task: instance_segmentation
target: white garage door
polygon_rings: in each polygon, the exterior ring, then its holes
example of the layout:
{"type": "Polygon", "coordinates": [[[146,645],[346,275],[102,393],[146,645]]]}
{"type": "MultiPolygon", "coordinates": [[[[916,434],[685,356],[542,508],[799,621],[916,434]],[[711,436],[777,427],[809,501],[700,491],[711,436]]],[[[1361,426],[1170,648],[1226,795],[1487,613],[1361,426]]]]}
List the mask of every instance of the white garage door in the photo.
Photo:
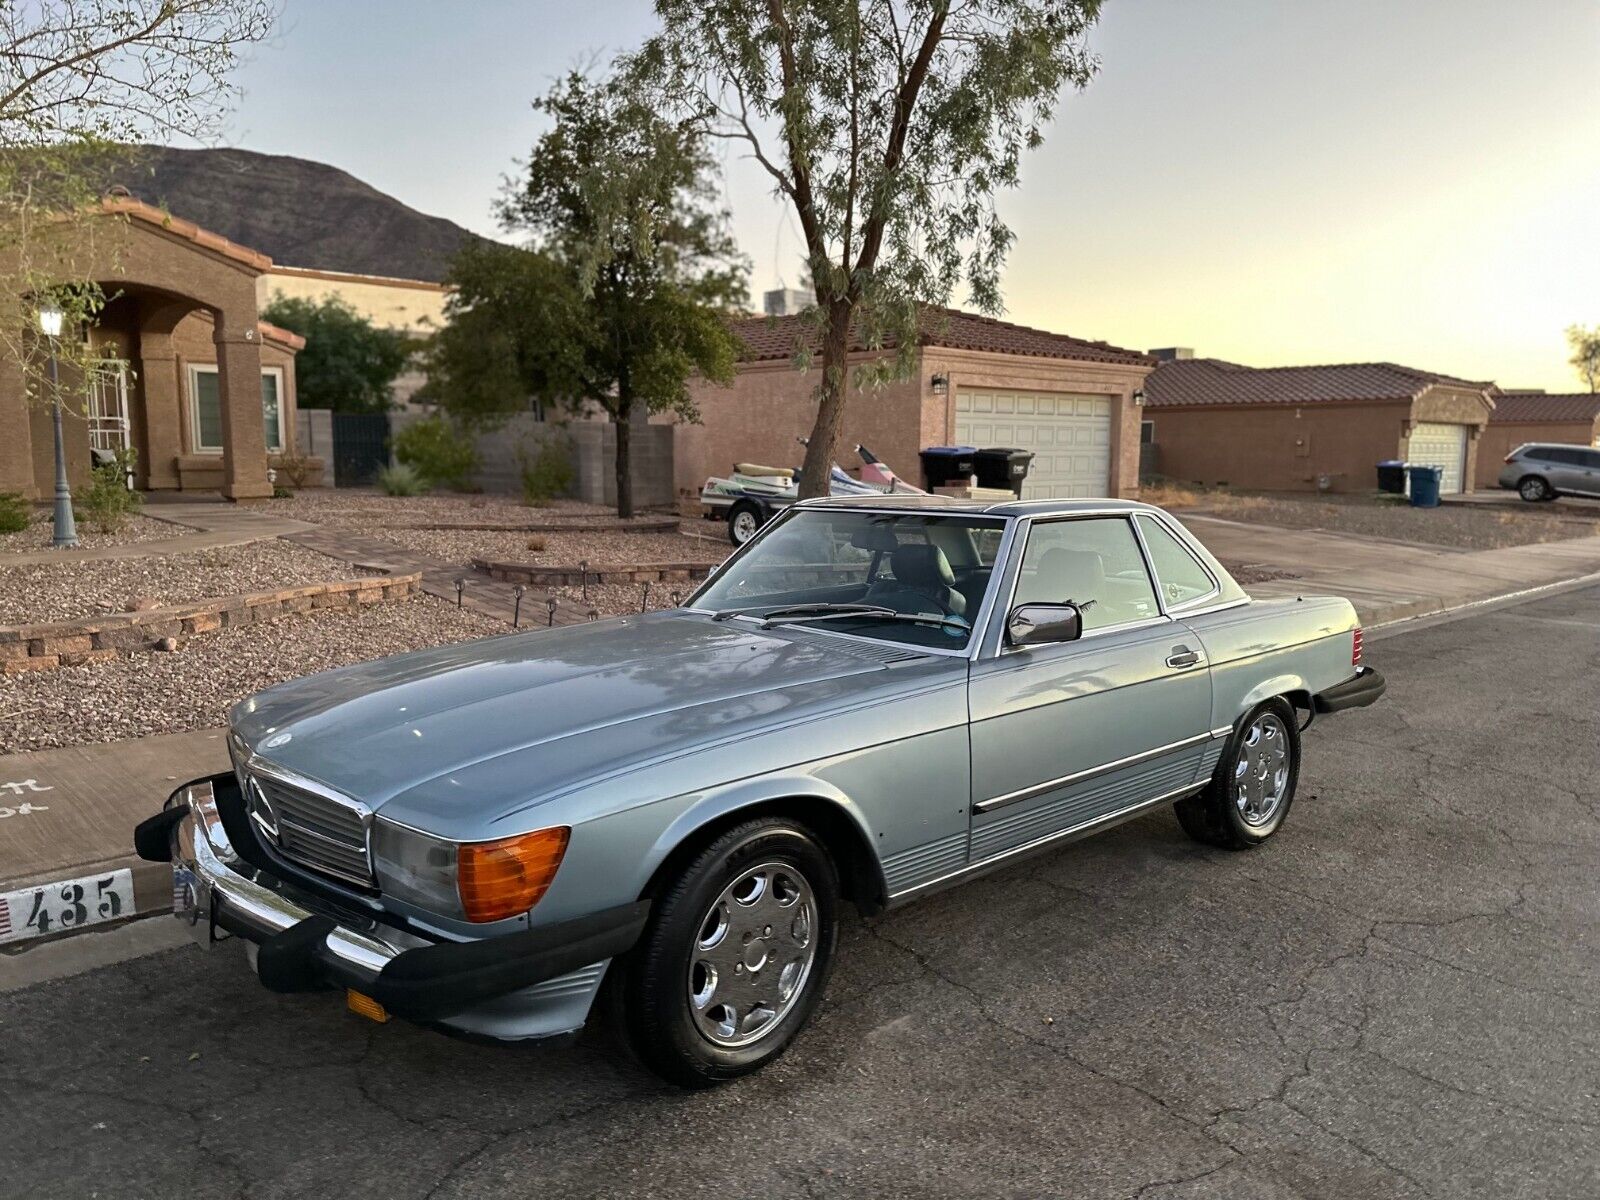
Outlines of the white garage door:
{"type": "Polygon", "coordinates": [[[1414,464],[1442,467],[1441,491],[1445,493],[1463,492],[1465,477],[1464,471],[1466,450],[1468,445],[1467,425],[1419,422],[1414,427],[1409,440],[1408,461],[1414,464]]]}
{"type": "Polygon", "coordinates": [[[1112,402],[1109,396],[1022,392],[972,391],[961,389],[957,391],[955,442],[976,447],[1013,447],[1032,451],[1035,455],[1022,493],[1026,499],[1108,496],[1112,402]]]}

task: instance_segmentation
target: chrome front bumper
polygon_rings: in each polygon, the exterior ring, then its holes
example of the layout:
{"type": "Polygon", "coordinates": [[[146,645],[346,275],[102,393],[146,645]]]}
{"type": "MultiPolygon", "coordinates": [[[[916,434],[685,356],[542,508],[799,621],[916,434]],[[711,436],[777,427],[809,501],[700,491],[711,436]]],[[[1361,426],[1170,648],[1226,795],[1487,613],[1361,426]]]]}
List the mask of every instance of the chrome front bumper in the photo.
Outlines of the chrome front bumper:
{"type": "MultiPolygon", "coordinates": [[[[278,991],[309,990],[282,984],[280,961],[288,961],[315,986],[347,987],[379,999],[399,1015],[408,1016],[406,998],[426,984],[435,991],[502,965],[486,966],[481,950],[491,946],[513,950],[512,938],[463,943],[436,941],[375,921],[335,919],[336,908],[297,892],[243,860],[229,841],[211,780],[200,780],[175,791],[155,824],[169,831],[170,860],[174,870],[174,913],[203,947],[237,936],[251,945],[250,960],[265,984],[278,991]],[[404,956],[409,964],[428,963],[430,979],[418,980],[418,970],[391,969],[404,956]],[[464,968],[438,967],[440,955],[476,959],[464,968]]],[[[524,987],[515,986],[446,1015],[413,1018],[451,1031],[507,1040],[553,1036],[574,1031],[584,1024],[611,955],[632,942],[625,930],[644,924],[642,912],[614,915],[614,920],[596,935],[592,920],[550,930],[570,961],[573,952],[606,951],[594,961],[524,987]],[[572,931],[564,942],[558,941],[564,928],[572,931]]],[[[147,836],[137,838],[141,853],[150,858],[147,836]]],[[[550,946],[532,950],[550,955],[550,946]]]]}

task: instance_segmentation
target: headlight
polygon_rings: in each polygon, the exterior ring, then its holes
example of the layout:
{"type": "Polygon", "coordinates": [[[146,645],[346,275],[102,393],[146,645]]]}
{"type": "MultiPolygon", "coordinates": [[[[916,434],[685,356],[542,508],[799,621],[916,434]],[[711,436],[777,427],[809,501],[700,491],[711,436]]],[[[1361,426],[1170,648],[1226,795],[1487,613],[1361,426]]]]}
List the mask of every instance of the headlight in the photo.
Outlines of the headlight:
{"type": "Polygon", "coordinates": [[[456,844],[378,818],[373,822],[372,845],[374,864],[383,892],[440,915],[476,922],[491,922],[526,913],[547,892],[562,861],[570,836],[570,827],[554,827],[504,839],[456,844]]]}
{"type": "Polygon", "coordinates": [[[378,815],[372,825],[372,849],[375,869],[383,892],[440,915],[460,918],[464,916],[457,884],[457,845],[384,820],[378,815]]]}

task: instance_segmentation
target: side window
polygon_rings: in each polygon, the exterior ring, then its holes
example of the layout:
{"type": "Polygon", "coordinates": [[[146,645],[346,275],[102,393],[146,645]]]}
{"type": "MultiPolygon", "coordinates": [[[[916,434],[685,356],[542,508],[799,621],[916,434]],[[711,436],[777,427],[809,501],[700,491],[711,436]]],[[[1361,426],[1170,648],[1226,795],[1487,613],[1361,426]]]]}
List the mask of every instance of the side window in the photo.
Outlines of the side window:
{"type": "Polygon", "coordinates": [[[1074,602],[1082,609],[1085,632],[1159,616],[1155,593],[1132,529],[1125,517],[1106,517],[1035,523],[1027,539],[1013,604],[1074,602]]]}
{"type": "Polygon", "coordinates": [[[1140,515],[1137,519],[1149,551],[1156,578],[1168,606],[1173,607],[1197,600],[1214,592],[1217,586],[1201,564],[1189,551],[1160,521],[1140,515]]]}

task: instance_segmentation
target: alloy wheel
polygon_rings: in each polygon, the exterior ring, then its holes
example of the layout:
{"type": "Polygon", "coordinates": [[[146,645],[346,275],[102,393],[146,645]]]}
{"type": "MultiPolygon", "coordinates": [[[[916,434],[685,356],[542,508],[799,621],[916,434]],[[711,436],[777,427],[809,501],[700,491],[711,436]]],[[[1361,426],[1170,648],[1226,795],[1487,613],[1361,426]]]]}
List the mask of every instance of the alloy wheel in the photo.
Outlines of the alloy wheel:
{"type": "Polygon", "coordinates": [[[1245,825],[1259,827],[1270,823],[1282,805],[1287,792],[1290,762],[1287,731],[1279,716],[1269,712],[1260,715],[1248,728],[1242,740],[1234,770],[1233,791],[1235,804],[1245,825]]]}
{"type": "Polygon", "coordinates": [[[790,863],[772,861],[744,870],[720,892],[697,926],[687,977],[689,1008],[697,1029],[710,1042],[725,1049],[750,1046],[776,1030],[803,993],[816,957],[817,908],[813,888],[802,872],[790,863]]]}

